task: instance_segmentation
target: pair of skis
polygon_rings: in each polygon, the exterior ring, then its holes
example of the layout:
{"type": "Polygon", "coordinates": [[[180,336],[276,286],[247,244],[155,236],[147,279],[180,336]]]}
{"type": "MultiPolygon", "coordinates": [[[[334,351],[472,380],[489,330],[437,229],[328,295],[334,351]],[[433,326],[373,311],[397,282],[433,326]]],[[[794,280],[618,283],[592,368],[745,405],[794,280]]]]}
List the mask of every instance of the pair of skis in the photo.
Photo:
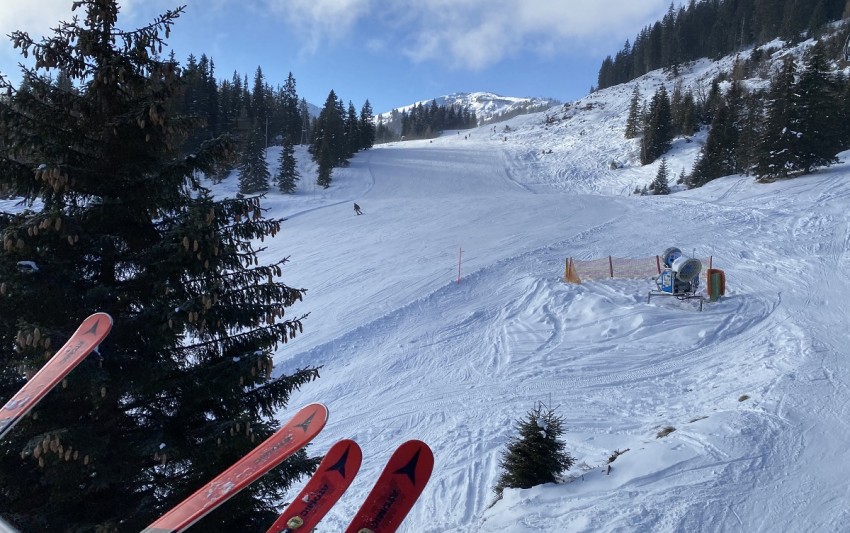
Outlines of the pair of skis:
{"type": "MultiPolygon", "coordinates": [[[[397,529],[416,501],[430,478],[434,462],[433,454],[425,443],[417,440],[412,440],[404,443],[396,449],[361,507],[344,533],[391,533],[397,529]]],[[[338,442],[331,447],[315,473],[295,499],[265,533],[284,533],[309,532],[335,504],[350,485],[359,469],[363,453],[355,441],[346,439],[338,442]]]]}
{"type": "MultiPolygon", "coordinates": [[[[145,529],[141,533],[173,533],[182,532],[308,443],[321,431],[327,421],[328,411],[324,405],[316,403],[303,408],[274,434],[227,470],[208,483],[145,529]]],[[[390,533],[395,531],[409,512],[430,478],[434,461],[433,454],[426,444],[413,439],[398,447],[345,533],[390,533]]],[[[320,521],[348,488],[359,470],[363,454],[355,441],[346,439],[338,442],[332,446],[307,484],[266,533],[307,533],[320,521]]]]}
{"type": "MultiPolygon", "coordinates": [[[[310,442],[325,426],[329,412],[324,405],[316,403],[305,406],[275,433],[236,463],[145,529],[143,533],[180,532],[186,529],[310,442]]],[[[434,461],[433,454],[425,443],[413,440],[402,444],[394,453],[346,533],[387,533],[395,531],[411,508],[429,480],[434,461]]],[[[309,532],[325,515],[350,485],[360,466],[362,453],[355,441],[343,440],[333,446],[300,494],[268,531],[272,533],[309,532]]],[[[0,410],[0,439],[4,436],[103,341],[111,329],[113,322],[110,315],[100,312],[86,318],[72,336],[56,353],[0,410]]]]}

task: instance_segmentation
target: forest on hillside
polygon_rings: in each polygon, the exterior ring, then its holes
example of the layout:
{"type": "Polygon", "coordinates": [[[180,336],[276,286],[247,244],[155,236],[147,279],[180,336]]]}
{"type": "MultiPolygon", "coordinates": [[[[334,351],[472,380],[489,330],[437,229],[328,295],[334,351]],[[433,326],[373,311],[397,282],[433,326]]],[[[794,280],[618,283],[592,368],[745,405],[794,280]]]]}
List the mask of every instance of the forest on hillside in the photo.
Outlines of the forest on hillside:
{"type": "Polygon", "coordinates": [[[606,56],[599,70],[597,90],[627,82],[651,71],[663,68],[676,69],[680,64],[701,58],[716,59],[778,38],[794,44],[810,37],[817,37],[828,31],[828,23],[850,16],[850,2],[843,0],[690,0],[688,4],[675,9],[672,1],[663,19],[643,28],[631,43],[627,40],[622,49],[613,56],[606,56]]]}
{"type": "Polygon", "coordinates": [[[635,193],[668,194],[671,180],[692,189],[719,177],[732,174],[754,175],[760,182],[797,176],[837,162],[836,154],[850,147],[850,83],[846,74],[849,25],[835,22],[848,13],[849,1],[818,0],[815,4],[790,0],[715,0],[692,2],[676,11],[671,6],[663,20],[643,30],[632,45],[628,43],[615,59],[606,58],[600,71],[600,87],[627,82],[652,70],[664,70],[669,81],[645,96],[634,86],[624,132],[626,139],[639,139],[641,164],[648,164],[662,158],[655,181],[646,189],[635,193]],[[701,131],[707,132],[706,140],[690,172],[683,171],[678,177],[669,176],[663,160],[675,137],[690,137],[701,131]],[[731,69],[712,78],[709,86],[684,87],[679,69],[690,61],[705,57],[715,58],[736,55],[731,69]],[[751,80],[767,80],[767,84],[747,83],[751,80]],[[696,19],[710,23],[695,24],[696,19]]]}

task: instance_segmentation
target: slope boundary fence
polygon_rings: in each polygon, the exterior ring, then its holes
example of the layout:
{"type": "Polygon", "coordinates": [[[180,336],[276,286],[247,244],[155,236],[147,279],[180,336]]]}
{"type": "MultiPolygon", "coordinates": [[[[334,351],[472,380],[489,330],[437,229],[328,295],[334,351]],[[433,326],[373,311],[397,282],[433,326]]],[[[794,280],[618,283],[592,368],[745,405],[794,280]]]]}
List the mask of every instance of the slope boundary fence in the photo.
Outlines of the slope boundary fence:
{"type": "MultiPolygon", "coordinates": [[[[660,275],[663,265],[661,257],[657,255],[643,258],[624,258],[611,256],[590,260],[581,260],[570,257],[566,258],[563,280],[566,282],[579,284],[583,281],[617,278],[642,278],[660,275]]],[[[713,255],[699,259],[703,266],[702,277],[706,276],[707,270],[713,268],[713,255]]]]}

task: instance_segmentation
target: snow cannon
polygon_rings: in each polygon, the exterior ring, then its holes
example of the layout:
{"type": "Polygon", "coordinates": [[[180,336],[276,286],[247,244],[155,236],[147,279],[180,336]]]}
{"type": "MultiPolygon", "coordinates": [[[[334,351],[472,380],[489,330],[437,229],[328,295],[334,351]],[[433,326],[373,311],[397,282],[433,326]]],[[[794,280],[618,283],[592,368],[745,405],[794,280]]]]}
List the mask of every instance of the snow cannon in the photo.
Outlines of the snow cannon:
{"type": "Polygon", "coordinates": [[[670,247],[664,251],[661,257],[662,270],[659,276],[653,279],[656,283],[657,289],[649,292],[648,303],[653,295],[659,295],[674,296],[681,300],[700,298],[700,310],[702,310],[702,297],[696,294],[699,287],[699,275],[702,270],[702,264],[698,259],[685,257],[678,248],[670,247]]]}

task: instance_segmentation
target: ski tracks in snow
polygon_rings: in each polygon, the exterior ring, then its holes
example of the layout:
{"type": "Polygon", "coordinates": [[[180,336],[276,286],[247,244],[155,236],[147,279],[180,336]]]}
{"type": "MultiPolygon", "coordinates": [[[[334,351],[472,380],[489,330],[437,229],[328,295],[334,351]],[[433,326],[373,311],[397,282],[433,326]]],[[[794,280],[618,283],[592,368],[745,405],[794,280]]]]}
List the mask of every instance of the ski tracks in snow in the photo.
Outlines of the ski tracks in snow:
{"type": "MultiPolygon", "coordinates": [[[[352,326],[278,362],[284,371],[309,364],[326,363],[322,378],[299,394],[299,401],[334,401],[326,437],[358,439],[368,458],[351,492],[365,491],[392,447],[409,438],[422,438],[436,450],[435,475],[402,530],[417,533],[503,531],[505,524],[485,519],[498,473],[498,460],[515,422],[539,400],[558,408],[565,417],[567,446],[589,467],[586,485],[562,488],[573,497],[534,489],[513,502],[511,492],[500,505],[520,516],[509,531],[627,530],[696,531],[709,522],[719,529],[767,531],[770,526],[752,493],[774,490],[804,501],[808,510],[827,509],[831,518],[843,489],[830,489],[831,501],[819,504],[801,490],[788,490],[779,460],[816,461],[807,455],[807,439],[827,438],[823,424],[810,423],[794,408],[812,383],[824,382],[835,395],[822,395],[818,417],[846,425],[848,417],[847,385],[835,367],[842,352],[840,326],[808,318],[795,310],[827,305],[831,287],[846,295],[842,273],[847,263],[848,221],[842,207],[850,195],[841,178],[794,183],[802,200],[821,207],[810,211],[792,209],[766,188],[719,180],[703,201],[691,200],[686,193],[665,198],[563,196],[558,210],[545,206],[538,191],[543,185],[525,180],[521,151],[498,148],[470,160],[465,150],[441,151],[439,166],[427,150],[415,149],[409,157],[395,148],[369,162],[375,181],[372,204],[416,197],[412,219],[391,218],[422,245],[387,267],[377,264],[386,254],[355,269],[327,269],[331,280],[316,292],[354,286],[365,303],[336,311],[352,326]],[[673,244],[709,256],[727,273],[727,296],[698,313],[694,303],[660,298],[646,303],[650,280],[609,279],[568,286],[559,279],[566,256],[589,259],[610,255],[645,257],[673,244]],[[428,265],[446,244],[441,242],[416,261],[421,246],[442,238],[444,226],[423,226],[428,209],[409,184],[427,182],[428,194],[439,196],[445,219],[465,221],[450,228],[458,234],[477,224],[502,224],[508,231],[473,234],[461,283],[451,282],[451,273],[428,265]],[[498,202],[499,216],[452,199],[453,191],[476,190],[475,203],[498,202]],[[530,211],[547,239],[513,234],[509,228],[530,226],[519,218],[530,211]],[[615,449],[632,448],[616,462],[611,477],[600,478],[594,470],[615,449]],[[562,502],[563,515],[536,516],[528,510],[550,497],[562,502]],[[775,242],[794,242],[804,252],[796,256],[775,242]],[[677,430],[662,440],[654,436],[665,425],[677,430]],[[741,497],[730,502],[727,484],[733,484],[741,497]],[[366,282],[369,277],[390,280],[376,288],[366,282]],[[493,196],[486,188],[488,178],[497,182],[493,196]],[[402,170],[418,180],[395,179],[402,170]]],[[[340,530],[353,505],[343,501],[325,525],[340,530]]],[[[791,513],[795,505],[779,500],[771,512],[791,513]]],[[[848,453],[836,448],[836,458],[848,453]]]]}

